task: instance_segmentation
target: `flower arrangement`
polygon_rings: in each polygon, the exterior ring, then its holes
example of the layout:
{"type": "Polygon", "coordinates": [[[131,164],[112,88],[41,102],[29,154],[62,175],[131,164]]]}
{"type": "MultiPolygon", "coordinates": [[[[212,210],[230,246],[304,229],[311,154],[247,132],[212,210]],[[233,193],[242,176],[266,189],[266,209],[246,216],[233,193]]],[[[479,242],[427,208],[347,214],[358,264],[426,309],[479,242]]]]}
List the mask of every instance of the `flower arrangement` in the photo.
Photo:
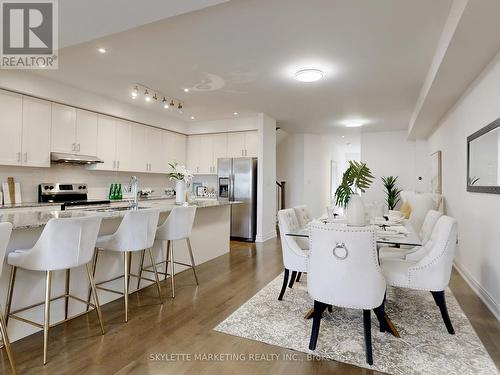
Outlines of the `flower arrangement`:
{"type": "Polygon", "coordinates": [[[169,163],[169,167],[170,166],[172,170],[168,175],[169,179],[172,180],[179,181],[183,181],[188,184],[190,183],[193,177],[193,175],[185,166],[181,165],[180,165],[176,162],[172,163],[169,163]]]}

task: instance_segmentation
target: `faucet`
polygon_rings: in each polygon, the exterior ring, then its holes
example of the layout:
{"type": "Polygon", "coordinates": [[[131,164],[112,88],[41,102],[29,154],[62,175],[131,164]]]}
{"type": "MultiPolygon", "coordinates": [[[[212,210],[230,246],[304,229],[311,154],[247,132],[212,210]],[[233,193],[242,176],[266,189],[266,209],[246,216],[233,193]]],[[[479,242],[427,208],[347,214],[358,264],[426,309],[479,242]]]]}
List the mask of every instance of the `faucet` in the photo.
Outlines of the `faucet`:
{"type": "Polygon", "coordinates": [[[138,207],[138,178],[135,176],[131,176],[129,184],[129,191],[132,196],[132,199],[129,205],[129,207],[133,209],[137,209],[138,207]]]}

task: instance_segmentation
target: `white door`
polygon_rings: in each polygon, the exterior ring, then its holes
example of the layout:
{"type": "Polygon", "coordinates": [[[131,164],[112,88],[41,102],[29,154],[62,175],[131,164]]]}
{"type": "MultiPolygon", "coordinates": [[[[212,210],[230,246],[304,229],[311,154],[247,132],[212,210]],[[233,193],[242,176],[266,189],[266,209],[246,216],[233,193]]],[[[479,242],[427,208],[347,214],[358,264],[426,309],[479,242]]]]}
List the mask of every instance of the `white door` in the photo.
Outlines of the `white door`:
{"type": "Polygon", "coordinates": [[[228,140],[227,134],[218,134],[212,135],[213,160],[212,163],[212,174],[217,174],[217,160],[220,158],[227,158],[227,138],[228,140]]]}
{"type": "Polygon", "coordinates": [[[131,152],[132,148],[131,142],[132,144],[132,123],[127,121],[119,120],[115,120],[116,126],[116,169],[123,171],[131,171],[132,162],[132,156],[131,152]]]}
{"type": "Polygon", "coordinates": [[[136,124],[132,124],[131,133],[132,140],[131,141],[131,153],[132,157],[131,162],[131,170],[137,172],[148,172],[147,150],[146,135],[146,128],[148,127],[136,124]]]}
{"type": "Polygon", "coordinates": [[[245,133],[243,132],[238,132],[236,133],[228,133],[227,150],[227,157],[243,157],[244,155],[245,143],[245,133]]]}
{"type": "Polygon", "coordinates": [[[148,156],[147,157],[149,164],[149,172],[160,173],[166,170],[166,157],[161,157],[164,153],[163,147],[164,145],[163,143],[162,130],[150,127],[148,127],[146,135],[148,156]]]}
{"type": "Polygon", "coordinates": [[[22,96],[20,95],[4,91],[0,91],[0,135],[1,139],[0,146],[0,164],[5,165],[17,165],[21,163],[21,149],[22,127],[22,96]]]}
{"type": "Polygon", "coordinates": [[[97,150],[98,118],[97,114],[91,112],[80,110],[76,110],[76,145],[77,153],[84,155],[96,156],[97,150]]]}
{"type": "Polygon", "coordinates": [[[22,155],[22,162],[24,166],[43,167],[50,167],[51,117],[51,103],[47,101],[27,97],[23,97],[22,155]]]}
{"type": "Polygon", "coordinates": [[[199,160],[201,140],[201,136],[196,135],[192,136],[189,136],[187,140],[187,167],[192,173],[197,174],[199,173],[199,160]]]}
{"type": "Polygon", "coordinates": [[[245,156],[250,157],[257,157],[258,155],[258,136],[257,131],[250,131],[245,133],[245,150],[244,152],[245,156]]]}
{"type": "Polygon", "coordinates": [[[76,142],[76,111],[74,108],[58,104],[52,103],[52,128],[51,132],[52,136],[51,147],[51,151],[69,153],[74,153],[77,151],[76,142]]]}
{"type": "Polygon", "coordinates": [[[116,137],[115,120],[109,117],[98,115],[98,122],[97,156],[104,161],[104,163],[96,165],[96,169],[109,170],[115,169],[116,165],[116,137]]]}

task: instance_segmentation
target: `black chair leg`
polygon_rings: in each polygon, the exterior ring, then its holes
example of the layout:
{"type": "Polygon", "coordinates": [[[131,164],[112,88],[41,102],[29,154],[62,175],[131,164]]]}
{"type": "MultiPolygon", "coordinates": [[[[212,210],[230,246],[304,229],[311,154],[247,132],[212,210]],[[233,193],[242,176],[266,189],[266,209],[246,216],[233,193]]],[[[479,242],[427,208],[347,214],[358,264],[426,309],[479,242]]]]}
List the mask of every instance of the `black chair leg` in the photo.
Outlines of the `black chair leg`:
{"type": "Polygon", "coordinates": [[[278,300],[282,300],[286,289],[287,283],[288,285],[289,274],[289,270],[285,268],[284,274],[284,278],[280,294],[278,298],[278,300]]]}
{"type": "Polygon", "coordinates": [[[289,284],[289,288],[292,288],[294,283],[297,276],[297,271],[292,271],[292,273],[289,284]]]}
{"type": "Polygon", "coordinates": [[[368,364],[372,365],[373,363],[372,346],[371,325],[371,310],[363,310],[364,332],[365,343],[366,355],[366,360],[368,364]]]}
{"type": "Polygon", "coordinates": [[[384,332],[388,330],[388,329],[385,317],[385,297],[381,305],[373,310],[379,322],[380,332],[384,332]]]}
{"type": "Polygon", "coordinates": [[[314,303],[314,307],[313,322],[311,334],[310,339],[309,349],[311,350],[315,350],[319,333],[320,323],[321,318],[324,311],[327,307],[328,305],[321,302],[315,300],[314,303]]]}
{"type": "Polygon", "coordinates": [[[439,308],[444,322],[446,327],[449,334],[455,334],[455,332],[452,324],[448,314],[445,297],[445,292],[443,291],[432,291],[433,299],[434,297],[435,302],[439,308]]]}
{"type": "Polygon", "coordinates": [[[300,277],[301,279],[302,272],[298,272],[296,280],[296,282],[300,282],[300,277]]]}
{"type": "Polygon", "coordinates": [[[333,312],[333,308],[332,305],[328,305],[328,312],[331,313],[333,312]]]}

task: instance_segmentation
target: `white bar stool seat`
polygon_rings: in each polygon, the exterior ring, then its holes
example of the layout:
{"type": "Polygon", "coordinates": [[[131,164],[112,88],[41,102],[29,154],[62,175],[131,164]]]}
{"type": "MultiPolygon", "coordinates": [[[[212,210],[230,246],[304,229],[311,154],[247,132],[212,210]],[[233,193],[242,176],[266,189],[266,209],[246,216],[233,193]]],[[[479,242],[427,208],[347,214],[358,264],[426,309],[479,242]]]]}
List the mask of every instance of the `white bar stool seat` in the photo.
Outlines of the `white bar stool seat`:
{"type": "MultiPolygon", "coordinates": [[[[195,277],[196,284],[199,285],[198,278],[196,273],[195,264],[190,238],[196,213],[196,206],[179,206],[173,208],[169,215],[163,224],[158,227],[156,231],[156,240],[164,242],[162,248],[166,253],[165,260],[157,264],[165,263],[165,272],[162,272],[165,278],[170,275],[171,279],[172,297],[175,298],[175,284],[174,280],[175,268],[175,264],[186,266],[192,269],[195,277]],[[174,241],[179,240],[186,240],[190,257],[191,264],[182,263],[174,260],[174,241]],[[170,263],[170,274],[167,270],[170,263]]],[[[143,271],[152,272],[146,267],[142,267],[144,262],[141,262],[140,276],[143,271]]]]}
{"type": "MultiPolygon", "coordinates": [[[[1,275],[4,262],[5,253],[10,237],[12,230],[12,223],[0,223],[0,275],[1,275]]],[[[1,305],[0,308],[0,331],[3,344],[6,350],[7,355],[11,368],[12,372],[14,375],[17,373],[13,356],[8,335],[5,322],[4,317],[1,311],[1,305]]]]}
{"type": "Polygon", "coordinates": [[[8,255],[8,264],[12,266],[9,287],[7,296],[6,315],[7,324],[10,317],[11,318],[42,328],[44,332],[44,346],[43,363],[47,364],[47,355],[49,332],[50,327],[60,323],[50,325],[50,302],[61,298],[65,298],[65,318],[62,322],[68,321],[68,303],[69,297],[96,309],[97,314],[102,334],[104,334],[104,330],[101,311],[97,296],[94,292],[94,304],[69,294],[70,276],[69,270],[86,264],[91,289],[95,291],[95,286],[91,272],[90,265],[102,218],[97,216],[51,219],[46,225],[42,233],[32,249],[26,250],[16,250],[8,255]],[[46,272],[45,301],[31,306],[11,311],[15,281],[18,268],[33,271],[46,272]],[[51,297],[51,283],[53,271],[66,270],[65,293],[57,297],[51,297]],[[16,314],[43,304],[45,305],[44,316],[44,325],[18,316],[16,314]]]}
{"type": "MultiPolygon", "coordinates": [[[[96,251],[93,264],[93,274],[95,275],[99,251],[106,251],[118,253],[123,253],[124,270],[124,274],[115,278],[97,283],[97,289],[122,295],[124,296],[125,322],[128,322],[128,306],[129,280],[131,276],[141,279],[142,278],[156,283],[159,299],[162,304],[161,292],[159,280],[151,249],[153,245],[160,212],[158,209],[143,209],[128,211],[123,218],[116,232],[110,235],[103,235],[98,238],[96,244],[96,251]],[[153,271],[155,276],[155,280],[145,278],[140,275],[131,274],[130,270],[131,256],[133,252],[142,251],[142,260],[147,249],[153,265],[153,271]],[[120,278],[124,277],[124,288],[122,292],[100,286],[103,284],[120,278]]],[[[89,292],[88,300],[90,300],[90,290],[89,292]]]]}

